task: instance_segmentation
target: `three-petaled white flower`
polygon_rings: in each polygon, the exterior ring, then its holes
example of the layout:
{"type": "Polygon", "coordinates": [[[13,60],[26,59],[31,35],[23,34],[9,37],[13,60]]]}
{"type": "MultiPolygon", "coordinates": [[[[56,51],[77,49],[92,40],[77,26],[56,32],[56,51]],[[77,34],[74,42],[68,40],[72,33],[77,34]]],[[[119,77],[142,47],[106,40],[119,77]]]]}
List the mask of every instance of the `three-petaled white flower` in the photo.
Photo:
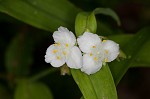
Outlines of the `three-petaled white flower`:
{"type": "Polygon", "coordinates": [[[84,34],[77,39],[79,47],[80,47],[81,51],[85,53],[83,56],[83,67],[81,67],[81,71],[82,71],[88,74],[89,75],[94,73],[98,71],[99,71],[102,66],[102,63],[105,62],[110,62],[117,58],[117,57],[119,53],[119,45],[113,41],[109,40],[105,40],[101,41],[101,40],[97,34],[94,34],[89,32],[85,32],[84,34]]]}
{"type": "Polygon", "coordinates": [[[67,67],[78,69],[82,67],[82,55],[80,50],[76,45],[75,47],[76,39],[73,33],[66,28],[62,27],[59,27],[58,30],[53,33],[53,37],[55,42],[55,44],[50,45],[47,50],[46,52],[45,59],[46,62],[51,64],[54,67],[59,67],[66,63],[69,66],[67,67]]]}

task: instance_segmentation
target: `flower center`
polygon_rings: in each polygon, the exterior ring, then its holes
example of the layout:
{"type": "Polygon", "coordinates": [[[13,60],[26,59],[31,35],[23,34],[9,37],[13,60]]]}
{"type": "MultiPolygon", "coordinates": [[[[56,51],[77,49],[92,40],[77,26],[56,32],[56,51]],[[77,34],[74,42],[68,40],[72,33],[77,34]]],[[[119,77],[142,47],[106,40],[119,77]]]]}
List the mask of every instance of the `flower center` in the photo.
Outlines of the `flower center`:
{"type": "MultiPolygon", "coordinates": [[[[93,48],[91,53],[89,55],[94,58],[92,59],[95,61],[99,61],[100,60],[106,62],[108,62],[108,58],[107,57],[109,53],[109,51],[105,49],[102,49],[104,48],[100,45],[96,45],[98,46],[92,46],[92,48],[93,48]]],[[[103,42],[106,42],[106,40],[103,40],[103,42]]]]}
{"type": "Polygon", "coordinates": [[[71,51],[71,48],[68,43],[64,43],[66,44],[61,44],[61,46],[59,48],[60,52],[59,55],[67,60],[68,60],[69,55],[71,51]]]}

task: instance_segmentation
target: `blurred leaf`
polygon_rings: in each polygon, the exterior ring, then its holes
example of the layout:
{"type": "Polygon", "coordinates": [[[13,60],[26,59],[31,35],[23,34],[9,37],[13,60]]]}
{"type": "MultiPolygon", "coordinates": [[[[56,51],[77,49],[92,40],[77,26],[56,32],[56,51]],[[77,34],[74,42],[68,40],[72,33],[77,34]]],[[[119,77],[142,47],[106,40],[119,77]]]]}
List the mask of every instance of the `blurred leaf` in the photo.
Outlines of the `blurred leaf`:
{"type": "Polygon", "coordinates": [[[76,16],[75,25],[75,31],[77,36],[78,36],[82,35],[85,31],[89,31],[93,33],[96,33],[97,25],[95,16],[93,12],[89,13],[86,12],[82,12],[80,13],[76,16]]]}
{"type": "Polygon", "coordinates": [[[0,99],[12,99],[10,98],[11,96],[7,88],[2,84],[0,84],[0,99]]]}
{"type": "MultiPolygon", "coordinates": [[[[72,30],[74,30],[74,24],[75,18],[78,12],[81,11],[81,10],[76,7],[66,0],[43,0],[45,1],[39,0],[2,0],[0,2],[0,11],[5,13],[22,21],[38,28],[45,30],[52,31],[52,32],[56,30],[59,26],[64,26],[72,30]]],[[[101,33],[103,33],[103,31],[108,34],[112,33],[109,28],[105,25],[103,24],[99,24],[97,30],[98,31],[101,33]]]]}
{"type": "Polygon", "coordinates": [[[121,34],[117,35],[114,35],[108,36],[108,38],[115,41],[116,42],[120,44],[119,46],[122,48],[125,44],[135,36],[134,34],[121,34]]]}
{"type": "Polygon", "coordinates": [[[119,0],[110,0],[112,1],[108,0],[95,0],[96,4],[99,5],[107,7],[111,7],[112,8],[117,7],[115,6],[119,4],[118,3],[122,2],[119,0]]]}
{"type": "Polygon", "coordinates": [[[27,80],[21,80],[18,84],[16,90],[15,89],[15,94],[14,99],[53,99],[53,98],[52,94],[47,86],[42,83],[36,82],[30,82],[27,80]]]}
{"type": "Polygon", "coordinates": [[[123,76],[131,65],[135,60],[137,58],[138,52],[142,49],[144,44],[149,40],[149,37],[150,27],[146,27],[148,28],[145,28],[141,30],[130,40],[122,47],[122,50],[126,53],[127,57],[127,59],[120,62],[118,62],[114,61],[114,62],[110,64],[110,68],[116,84],[117,85],[123,76]]]}
{"type": "Polygon", "coordinates": [[[94,74],[90,75],[88,75],[80,71],[81,70],[71,69],[71,71],[72,75],[75,81],[79,87],[85,99],[106,99],[104,98],[109,99],[117,99],[117,95],[116,90],[112,76],[110,71],[108,65],[104,66],[103,66],[100,71],[94,74]]]}
{"type": "Polygon", "coordinates": [[[83,95],[80,99],[84,99],[83,95]]]}
{"type": "Polygon", "coordinates": [[[131,66],[134,67],[150,67],[150,39],[147,43],[146,41],[142,48],[138,53],[136,58],[134,62],[132,62],[131,66]]]}
{"type": "Polygon", "coordinates": [[[102,14],[110,16],[116,21],[119,26],[121,25],[120,20],[118,16],[112,9],[108,8],[96,8],[94,11],[95,14],[102,14]]]}
{"type": "Polygon", "coordinates": [[[79,10],[76,8],[70,3],[66,0],[43,0],[45,1],[39,0],[5,0],[1,0],[0,3],[0,11],[5,13],[18,19],[29,24],[39,28],[41,29],[53,31],[60,26],[64,26],[70,29],[73,29],[74,23],[74,21],[75,17],[79,10]]]}
{"type": "MultiPolygon", "coordinates": [[[[109,35],[114,34],[113,30],[107,25],[103,22],[101,22],[97,21],[97,28],[98,26],[97,30],[97,34],[100,35],[106,36],[109,35]]],[[[116,33],[115,32],[115,34],[116,34],[116,33]]]]}
{"type": "Polygon", "coordinates": [[[10,76],[24,76],[28,74],[29,74],[29,69],[31,68],[29,68],[32,63],[32,58],[33,44],[33,40],[32,36],[27,33],[25,33],[21,32],[23,33],[18,33],[13,39],[8,48],[6,52],[5,62],[8,74],[10,74],[10,76]]]}
{"type": "MultiPolygon", "coordinates": [[[[150,51],[149,53],[150,49],[150,45],[149,47],[150,43],[150,41],[149,39],[146,43],[145,41],[145,45],[144,43],[143,46],[139,52],[138,52],[136,57],[134,61],[131,63],[131,67],[150,67],[150,56],[149,58],[150,55],[150,51]]],[[[117,35],[109,36],[109,39],[111,39],[118,43],[120,43],[118,44],[122,47],[125,46],[126,43],[134,37],[134,35],[132,34],[126,34],[122,35],[117,35]]]]}

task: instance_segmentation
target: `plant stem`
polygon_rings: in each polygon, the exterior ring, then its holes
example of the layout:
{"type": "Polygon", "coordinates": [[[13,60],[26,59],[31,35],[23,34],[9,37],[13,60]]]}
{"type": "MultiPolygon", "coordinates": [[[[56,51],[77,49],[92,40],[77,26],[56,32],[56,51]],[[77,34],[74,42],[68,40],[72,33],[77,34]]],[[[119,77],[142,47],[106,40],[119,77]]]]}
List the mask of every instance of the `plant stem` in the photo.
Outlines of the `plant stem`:
{"type": "Polygon", "coordinates": [[[30,79],[31,82],[36,81],[40,79],[49,74],[51,74],[59,70],[58,68],[53,68],[43,71],[40,73],[36,75],[35,75],[32,77],[30,79]]]}

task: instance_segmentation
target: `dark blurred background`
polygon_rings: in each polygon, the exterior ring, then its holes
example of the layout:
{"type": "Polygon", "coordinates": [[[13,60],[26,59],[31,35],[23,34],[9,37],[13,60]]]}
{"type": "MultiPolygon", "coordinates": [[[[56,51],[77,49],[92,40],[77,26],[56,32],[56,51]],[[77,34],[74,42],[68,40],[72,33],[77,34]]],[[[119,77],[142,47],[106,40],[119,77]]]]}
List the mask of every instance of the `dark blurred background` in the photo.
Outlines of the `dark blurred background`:
{"type": "MultiPolygon", "coordinates": [[[[20,47],[19,47],[17,52],[16,53],[16,60],[14,60],[14,64],[12,68],[16,69],[17,67],[18,62],[19,58],[20,50],[28,50],[28,49],[25,44],[22,48],[21,44],[22,45],[24,41],[29,41],[30,48],[32,49],[30,57],[25,57],[29,59],[29,60],[28,64],[32,64],[30,66],[30,70],[24,69],[24,73],[20,73],[22,76],[28,74],[26,75],[31,76],[33,75],[49,68],[50,68],[50,64],[45,63],[44,58],[45,52],[48,46],[53,43],[52,34],[53,33],[44,33],[48,31],[44,31],[33,27],[22,22],[7,15],[3,13],[0,13],[0,28],[1,32],[0,41],[0,56],[1,54],[0,61],[0,96],[2,96],[6,99],[12,96],[13,94],[13,90],[7,87],[12,85],[7,82],[9,81],[10,83],[13,79],[14,75],[10,74],[6,74],[6,63],[5,59],[7,56],[6,52],[7,53],[11,51],[9,49],[14,50],[10,46],[14,41],[15,43],[15,39],[17,36],[20,42],[20,47]],[[31,39],[26,40],[24,36],[25,35],[31,39]]],[[[129,33],[135,33],[140,29],[146,26],[150,25],[150,0],[95,0],[68,0],[78,7],[86,11],[91,11],[97,7],[107,7],[111,8],[117,13],[121,20],[121,22],[122,26],[118,27],[115,22],[110,19],[109,17],[103,16],[99,17],[99,15],[98,14],[97,19],[104,22],[107,26],[113,28],[111,29],[116,29],[120,32],[129,33]]],[[[130,68],[117,87],[118,95],[119,99],[150,99],[150,68],[146,67],[144,68],[130,68]]],[[[48,75],[41,79],[39,80],[41,81],[48,85],[54,95],[54,99],[79,99],[80,96],[81,98],[81,93],[73,80],[71,76],[61,76],[59,70],[58,72],[48,75]]]]}

